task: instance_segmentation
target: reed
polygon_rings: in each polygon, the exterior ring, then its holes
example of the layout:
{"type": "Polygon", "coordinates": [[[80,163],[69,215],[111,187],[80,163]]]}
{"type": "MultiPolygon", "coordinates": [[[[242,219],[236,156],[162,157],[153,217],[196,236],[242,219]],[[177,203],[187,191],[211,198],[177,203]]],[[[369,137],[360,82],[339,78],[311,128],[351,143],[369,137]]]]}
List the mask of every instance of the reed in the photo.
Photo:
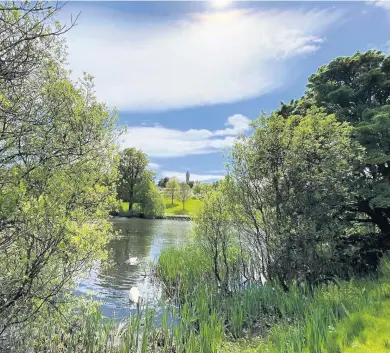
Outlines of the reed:
{"type": "MultiPolygon", "coordinates": [[[[33,350],[37,352],[64,353],[129,353],[133,352],[184,353],[251,352],[286,353],[302,352],[311,353],[341,353],[357,340],[363,341],[375,317],[381,317],[384,309],[390,313],[390,266],[387,260],[383,263],[378,277],[341,282],[320,286],[310,290],[306,286],[295,284],[286,292],[275,283],[268,283],[264,285],[254,285],[244,289],[234,291],[229,295],[223,295],[214,284],[214,280],[201,253],[186,247],[163,252],[155,271],[167,290],[167,296],[178,305],[162,302],[160,307],[154,309],[143,307],[138,313],[121,322],[103,317],[98,307],[80,314],[78,319],[79,325],[71,334],[48,328],[46,334],[50,342],[45,350],[33,350]]],[[[390,346],[384,336],[382,346],[390,346]]],[[[381,326],[387,327],[381,320],[381,326]]]]}

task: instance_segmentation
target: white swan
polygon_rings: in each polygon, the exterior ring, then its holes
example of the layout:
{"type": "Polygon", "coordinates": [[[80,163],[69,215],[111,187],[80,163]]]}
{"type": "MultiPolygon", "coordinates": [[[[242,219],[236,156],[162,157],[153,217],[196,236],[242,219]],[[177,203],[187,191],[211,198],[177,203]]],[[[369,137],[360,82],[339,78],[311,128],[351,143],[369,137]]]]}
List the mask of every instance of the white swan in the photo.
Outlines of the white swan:
{"type": "Polygon", "coordinates": [[[137,306],[141,303],[142,299],[141,295],[140,294],[139,289],[136,287],[132,287],[129,292],[129,300],[134,303],[138,305],[137,306]]]}
{"type": "Polygon", "coordinates": [[[129,259],[124,262],[131,265],[137,265],[138,263],[138,258],[136,257],[130,257],[129,259]]]}

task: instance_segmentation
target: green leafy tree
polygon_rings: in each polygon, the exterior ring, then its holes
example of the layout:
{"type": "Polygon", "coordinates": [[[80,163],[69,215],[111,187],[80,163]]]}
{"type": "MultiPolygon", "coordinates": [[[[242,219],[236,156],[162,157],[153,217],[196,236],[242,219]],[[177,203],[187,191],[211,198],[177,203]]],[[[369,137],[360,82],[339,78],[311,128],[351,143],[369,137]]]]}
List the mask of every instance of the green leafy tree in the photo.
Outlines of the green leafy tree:
{"type": "MultiPolygon", "coordinates": [[[[210,266],[214,275],[217,286],[222,288],[225,294],[229,292],[231,282],[234,272],[233,265],[235,257],[234,248],[236,247],[237,239],[233,222],[228,199],[229,195],[228,191],[229,185],[225,182],[219,185],[216,190],[212,190],[204,197],[202,206],[200,210],[194,218],[196,239],[197,243],[205,252],[210,262],[210,266]]],[[[236,276],[235,280],[239,281],[241,279],[236,276]]]]}
{"type": "Polygon", "coordinates": [[[135,185],[134,192],[134,202],[139,203],[141,203],[143,198],[145,194],[144,190],[149,188],[148,184],[152,183],[154,184],[155,177],[155,173],[153,171],[149,170],[144,170],[143,174],[142,175],[142,179],[135,185]]]}
{"type": "Polygon", "coordinates": [[[136,186],[147,179],[150,175],[145,175],[145,171],[148,164],[148,160],[146,154],[141,151],[134,148],[127,148],[120,153],[120,162],[119,167],[120,177],[118,191],[119,197],[125,201],[129,201],[129,211],[131,211],[135,202],[137,198],[136,191],[136,186]]]}
{"type": "MultiPolygon", "coordinates": [[[[41,1],[31,2],[3,1],[0,5],[0,21],[2,25],[1,30],[2,35],[0,38],[0,56],[1,60],[0,71],[0,79],[3,84],[8,84],[10,88],[20,84],[22,80],[28,79],[40,64],[42,60],[46,60],[51,55],[57,56],[54,51],[62,50],[58,42],[58,37],[64,34],[74,26],[77,20],[71,19],[69,26],[61,25],[56,21],[55,16],[62,8],[65,4],[57,3],[52,3],[41,1]]],[[[61,53],[57,58],[64,58],[61,53]]]]}
{"type": "Polygon", "coordinates": [[[365,53],[358,53],[352,57],[344,57],[335,59],[331,63],[320,68],[317,73],[310,77],[307,96],[318,105],[335,114],[339,121],[349,121],[354,127],[354,136],[360,144],[366,148],[365,157],[356,169],[360,176],[358,186],[359,194],[354,205],[348,210],[355,212],[356,216],[352,219],[357,222],[367,222],[366,218],[358,217],[359,213],[364,213],[380,230],[387,238],[387,248],[390,248],[390,199],[386,196],[390,195],[390,153],[389,146],[390,142],[388,129],[390,124],[390,56],[384,55],[377,51],[369,51],[365,53]]]}
{"type": "Polygon", "coordinates": [[[174,203],[174,199],[176,194],[177,195],[180,189],[178,180],[175,178],[171,178],[167,183],[165,188],[164,191],[164,195],[167,197],[171,198],[171,204],[173,205],[174,203]]]}
{"type": "Polygon", "coordinates": [[[163,177],[165,178],[161,178],[158,183],[158,186],[164,188],[165,188],[167,183],[168,183],[169,179],[168,177],[163,177]]]}
{"type": "Polygon", "coordinates": [[[189,186],[186,182],[183,182],[179,184],[179,189],[178,196],[179,200],[182,202],[183,208],[183,212],[185,209],[185,203],[187,202],[191,195],[191,189],[189,186]]]}
{"type": "Polygon", "coordinates": [[[214,188],[213,184],[205,183],[195,182],[194,186],[192,189],[193,193],[199,198],[202,199],[210,192],[214,189],[214,188]]]}
{"type": "Polygon", "coordinates": [[[202,198],[204,197],[210,192],[214,189],[214,185],[209,183],[204,183],[199,185],[200,191],[199,197],[200,196],[202,198]]]}
{"type": "Polygon", "coordinates": [[[199,195],[201,192],[201,185],[199,181],[196,181],[195,180],[194,185],[192,189],[194,194],[199,195]]]}
{"type": "Polygon", "coordinates": [[[333,115],[328,115],[318,110],[311,110],[304,116],[297,115],[286,118],[275,113],[268,117],[263,117],[254,123],[255,130],[253,136],[243,138],[234,146],[229,176],[231,198],[234,202],[233,210],[238,227],[249,245],[252,259],[257,259],[258,269],[268,278],[277,279],[287,287],[292,280],[305,280],[311,282],[337,270],[328,256],[333,251],[334,241],[343,231],[342,224],[337,220],[344,204],[349,202],[352,196],[351,186],[354,181],[352,167],[359,150],[350,139],[351,129],[347,123],[338,123],[333,115]]]}
{"type": "MultiPolygon", "coordinates": [[[[73,278],[80,275],[96,261],[105,257],[104,247],[109,239],[112,229],[107,217],[115,198],[116,167],[115,132],[116,115],[96,99],[91,77],[87,75],[76,83],[72,82],[62,64],[65,60],[62,42],[51,38],[50,43],[34,39],[34,29],[24,34],[23,29],[41,26],[34,16],[41,11],[27,13],[17,9],[10,11],[0,11],[2,35],[15,50],[4,49],[4,40],[0,41],[0,53],[5,52],[6,67],[1,64],[0,83],[0,304],[0,334],[11,334],[10,327],[31,322],[50,310],[58,309],[71,287],[73,278]],[[24,46],[19,44],[20,36],[14,36],[15,26],[21,25],[20,35],[24,36],[24,46]],[[23,57],[27,58],[28,66],[23,66],[23,57]],[[39,59],[28,55],[39,55],[39,59]]],[[[49,33],[43,21],[41,35],[49,33]]],[[[19,6],[29,6],[24,4],[15,3],[19,6]]]]}
{"type": "Polygon", "coordinates": [[[142,187],[139,191],[139,202],[140,208],[142,213],[148,216],[159,217],[163,217],[165,214],[165,205],[164,200],[162,196],[154,183],[150,181],[142,183],[142,187]]]}

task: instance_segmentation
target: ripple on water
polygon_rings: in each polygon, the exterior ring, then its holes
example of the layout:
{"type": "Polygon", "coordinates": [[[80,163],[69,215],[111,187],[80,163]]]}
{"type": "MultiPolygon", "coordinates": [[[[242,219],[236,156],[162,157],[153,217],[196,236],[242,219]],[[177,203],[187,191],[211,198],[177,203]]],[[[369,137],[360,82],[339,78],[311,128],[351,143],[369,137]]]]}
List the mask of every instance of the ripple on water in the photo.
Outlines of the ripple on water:
{"type": "Polygon", "coordinates": [[[88,295],[102,302],[102,310],[104,315],[111,317],[122,318],[136,312],[136,307],[128,301],[128,293],[131,287],[137,286],[146,303],[151,306],[156,305],[161,297],[161,289],[151,280],[148,262],[157,260],[162,248],[184,242],[190,227],[190,222],[163,220],[153,220],[131,219],[114,219],[113,224],[115,229],[122,233],[110,242],[108,247],[110,268],[102,268],[97,264],[93,270],[79,282],[75,295],[88,295]],[[138,257],[140,263],[136,265],[127,264],[126,260],[130,257],[138,257]]]}

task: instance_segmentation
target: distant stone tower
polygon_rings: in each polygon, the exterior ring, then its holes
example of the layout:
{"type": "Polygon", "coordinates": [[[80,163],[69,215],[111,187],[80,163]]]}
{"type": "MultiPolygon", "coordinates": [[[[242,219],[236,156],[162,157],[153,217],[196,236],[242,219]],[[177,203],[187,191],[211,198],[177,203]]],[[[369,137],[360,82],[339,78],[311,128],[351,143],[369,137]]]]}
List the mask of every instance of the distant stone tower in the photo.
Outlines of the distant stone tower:
{"type": "Polygon", "coordinates": [[[186,173],[186,183],[188,184],[190,180],[190,174],[188,170],[186,173]]]}

